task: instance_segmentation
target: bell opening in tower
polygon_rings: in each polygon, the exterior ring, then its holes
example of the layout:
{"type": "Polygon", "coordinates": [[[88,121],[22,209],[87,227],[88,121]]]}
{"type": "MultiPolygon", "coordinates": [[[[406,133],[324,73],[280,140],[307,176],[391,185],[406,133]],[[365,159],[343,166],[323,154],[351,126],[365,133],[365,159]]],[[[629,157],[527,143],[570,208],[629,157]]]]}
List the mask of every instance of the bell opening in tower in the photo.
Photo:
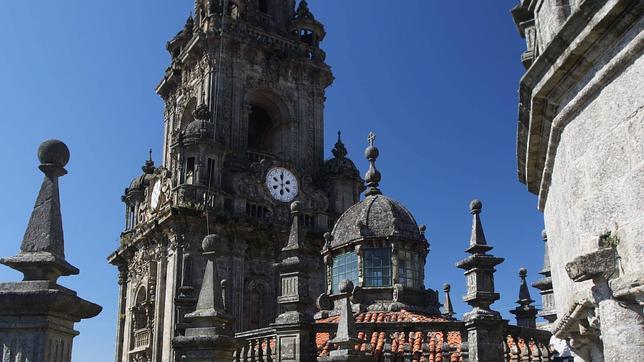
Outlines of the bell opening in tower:
{"type": "Polygon", "coordinates": [[[258,7],[260,12],[267,14],[269,9],[269,0],[259,0],[259,2],[258,7]]]}
{"type": "Polygon", "coordinates": [[[274,125],[274,122],[271,116],[267,110],[260,106],[252,105],[248,123],[248,148],[250,152],[267,153],[272,153],[271,132],[274,125]]]}

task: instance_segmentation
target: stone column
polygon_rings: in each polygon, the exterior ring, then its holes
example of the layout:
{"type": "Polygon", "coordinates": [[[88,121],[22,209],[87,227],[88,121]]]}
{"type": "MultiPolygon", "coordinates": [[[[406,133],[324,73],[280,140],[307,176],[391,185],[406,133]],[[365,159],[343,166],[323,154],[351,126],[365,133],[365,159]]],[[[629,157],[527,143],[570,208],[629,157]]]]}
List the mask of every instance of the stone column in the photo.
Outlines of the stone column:
{"type": "Polygon", "coordinates": [[[309,278],[308,269],[313,259],[311,251],[306,249],[304,243],[304,232],[301,224],[300,203],[296,201],[291,204],[292,224],[287,245],[281,250],[282,260],[277,266],[280,274],[281,293],[277,301],[280,307],[280,314],[273,325],[276,330],[277,346],[277,354],[281,361],[308,361],[313,358],[314,340],[311,326],[313,321],[312,317],[307,311],[307,307],[312,301],[309,295],[309,278]]]}
{"type": "Polygon", "coordinates": [[[473,254],[456,263],[457,268],[464,269],[467,280],[467,293],[462,299],[474,308],[464,315],[465,326],[468,332],[469,354],[470,361],[503,361],[503,328],[506,323],[501,317],[500,313],[490,309],[490,305],[499,298],[499,294],[494,291],[494,280],[493,275],[495,266],[502,263],[504,259],[487,254],[492,248],[486,241],[479,215],[483,204],[478,200],[473,200],[470,204],[470,209],[473,216],[473,221],[470,245],[466,252],[473,254]]]}
{"type": "Polygon", "coordinates": [[[207,258],[207,262],[196,309],[194,312],[188,314],[184,317],[189,321],[190,327],[186,328],[185,335],[173,338],[173,345],[176,350],[177,361],[205,362],[218,361],[232,361],[235,348],[234,339],[230,328],[231,318],[224,310],[217,268],[215,264],[217,249],[221,248],[221,241],[218,235],[211,234],[205,237],[202,243],[203,255],[207,258]]]}
{"type": "Polygon", "coordinates": [[[57,280],[60,276],[77,275],[80,271],[65,260],[64,241],[59,197],[58,178],[67,173],[64,167],[69,159],[69,150],[65,144],[57,140],[49,140],[41,144],[38,151],[39,167],[45,176],[23,239],[20,252],[15,257],[0,258],[0,263],[22,272],[25,276],[22,282],[0,283],[0,344],[4,358],[19,361],[34,361],[67,362],[71,361],[73,339],[78,333],[74,328],[74,324],[82,319],[91,318],[100,313],[102,307],[78,297],[75,291],[68,289],[57,284],[57,280]]]}

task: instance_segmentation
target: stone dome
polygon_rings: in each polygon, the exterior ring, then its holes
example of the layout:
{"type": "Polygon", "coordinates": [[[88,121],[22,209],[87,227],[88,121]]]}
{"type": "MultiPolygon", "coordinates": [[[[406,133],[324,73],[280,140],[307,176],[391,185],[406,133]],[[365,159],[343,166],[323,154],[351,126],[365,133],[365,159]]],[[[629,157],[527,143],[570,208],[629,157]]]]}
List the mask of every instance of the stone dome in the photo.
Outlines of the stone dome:
{"type": "Polygon", "coordinates": [[[417,223],[410,211],[398,202],[381,194],[368,196],[362,201],[347,209],[340,217],[333,228],[330,248],[335,248],[343,246],[360,239],[369,239],[394,237],[414,241],[425,242],[425,238],[421,232],[417,223]]]}
{"type": "Polygon", "coordinates": [[[327,175],[341,175],[350,177],[359,178],[359,172],[353,161],[347,158],[332,158],[324,162],[324,173],[327,175]]]}
{"type": "Polygon", "coordinates": [[[145,173],[141,175],[136,177],[130,182],[129,186],[125,192],[129,192],[137,190],[142,190],[149,185],[153,176],[145,173]]]}
{"type": "Polygon", "coordinates": [[[214,131],[214,125],[212,122],[201,120],[194,120],[187,125],[184,131],[185,135],[189,137],[192,136],[212,135],[214,131]]]}

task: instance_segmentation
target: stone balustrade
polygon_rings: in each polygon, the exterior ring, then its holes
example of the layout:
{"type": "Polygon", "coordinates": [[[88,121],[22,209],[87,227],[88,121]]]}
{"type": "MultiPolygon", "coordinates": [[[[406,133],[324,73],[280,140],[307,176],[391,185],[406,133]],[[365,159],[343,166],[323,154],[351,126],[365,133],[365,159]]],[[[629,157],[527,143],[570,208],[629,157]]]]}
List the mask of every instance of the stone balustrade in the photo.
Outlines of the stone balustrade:
{"type": "Polygon", "coordinates": [[[269,328],[265,328],[241,332],[236,334],[235,337],[238,343],[238,347],[234,354],[233,359],[234,362],[269,362],[278,360],[276,352],[276,330],[270,327],[269,328]]]}

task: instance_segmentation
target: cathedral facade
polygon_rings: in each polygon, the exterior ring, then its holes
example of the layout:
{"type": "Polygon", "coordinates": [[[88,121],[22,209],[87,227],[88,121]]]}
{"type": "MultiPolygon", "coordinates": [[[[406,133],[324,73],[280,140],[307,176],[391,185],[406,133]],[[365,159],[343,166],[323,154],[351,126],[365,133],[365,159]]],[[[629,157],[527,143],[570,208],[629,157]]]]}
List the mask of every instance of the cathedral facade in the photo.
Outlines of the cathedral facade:
{"type": "MultiPolygon", "coordinates": [[[[117,361],[164,361],[173,359],[172,337],[183,334],[186,327],[184,314],[194,311],[206,262],[199,252],[204,235],[217,233],[226,243],[216,262],[226,306],[234,321],[232,329],[236,332],[267,327],[279,313],[277,302],[279,282],[274,265],[287,239],[291,221],[289,204],[296,199],[301,204],[302,222],[308,247],[318,252],[323,244],[322,235],[344,210],[358,201],[363,182],[340,140],[334,150],[335,158],[323,162],[324,106],[325,90],[334,80],[320,44],[325,35],[324,25],[317,21],[304,2],[295,7],[295,1],[196,0],[194,12],[183,29],[166,44],[172,60],[156,90],[165,103],[163,162],[158,166],[148,159],[141,175],[134,178],[124,192],[125,226],[118,249],[108,259],[118,268],[120,289],[117,346],[117,361]]],[[[323,293],[325,278],[321,257],[311,262],[310,296],[323,293]]]]}

